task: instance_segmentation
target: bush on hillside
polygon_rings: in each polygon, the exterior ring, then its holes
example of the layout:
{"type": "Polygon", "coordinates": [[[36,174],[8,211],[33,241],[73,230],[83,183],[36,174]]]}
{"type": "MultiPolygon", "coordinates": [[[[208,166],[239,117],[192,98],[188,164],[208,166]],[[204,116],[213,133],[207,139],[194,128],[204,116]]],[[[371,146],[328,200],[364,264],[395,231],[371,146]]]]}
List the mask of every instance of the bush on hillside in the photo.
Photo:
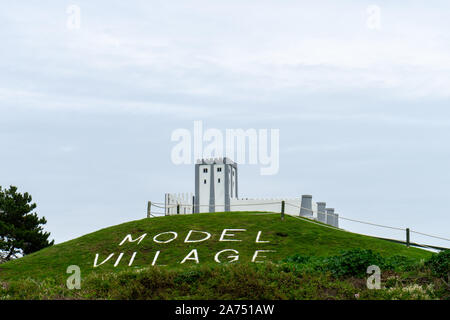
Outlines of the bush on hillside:
{"type": "Polygon", "coordinates": [[[425,265],[430,268],[432,272],[434,275],[447,280],[450,276],[450,250],[444,250],[434,255],[429,259],[425,262],[425,265]]]}
{"type": "Polygon", "coordinates": [[[311,256],[307,256],[299,254],[295,254],[295,255],[288,257],[283,260],[283,262],[299,264],[303,264],[307,263],[311,261],[311,256]]]}
{"type": "Polygon", "coordinates": [[[356,276],[361,277],[366,275],[367,270],[368,266],[372,265],[383,266],[385,263],[385,261],[381,255],[371,250],[361,249],[353,249],[351,250],[343,251],[340,255],[334,256],[327,259],[325,263],[326,267],[331,273],[337,277],[350,276],[356,276]]]}
{"type": "MultiPolygon", "coordinates": [[[[186,270],[182,269],[146,268],[132,269],[116,272],[92,273],[83,278],[80,290],[69,290],[65,284],[65,279],[57,279],[51,278],[39,281],[30,278],[0,282],[0,300],[7,299],[125,299],[137,300],[142,299],[180,300],[187,299],[194,300],[198,299],[231,300],[243,299],[258,300],[295,299],[408,299],[449,299],[447,286],[429,273],[399,274],[401,281],[394,285],[376,290],[370,290],[365,285],[365,281],[351,278],[336,279],[330,274],[321,272],[303,273],[294,268],[285,268],[296,265],[287,263],[283,265],[267,264],[233,264],[202,266],[195,266],[186,270]],[[421,284],[416,283],[419,275],[421,279],[421,284]]],[[[312,265],[316,261],[306,263],[312,265]]]]}
{"type": "Polygon", "coordinates": [[[385,258],[385,262],[383,266],[383,269],[385,269],[397,271],[410,271],[417,267],[419,264],[418,262],[411,258],[399,255],[395,255],[390,257],[385,258]]]}
{"type": "Polygon", "coordinates": [[[367,268],[371,265],[376,265],[383,269],[402,271],[411,270],[415,265],[415,260],[402,256],[397,255],[386,258],[384,258],[378,253],[371,250],[361,249],[355,249],[343,251],[338,255],[327,257],[316,257],[306,256],[298,254],[288,257],[283,260],[284,263],[295,265],[297,270],[310,271],[327,271],[336,277],[351,276],[363,277],[366,276],[367,268]]]}

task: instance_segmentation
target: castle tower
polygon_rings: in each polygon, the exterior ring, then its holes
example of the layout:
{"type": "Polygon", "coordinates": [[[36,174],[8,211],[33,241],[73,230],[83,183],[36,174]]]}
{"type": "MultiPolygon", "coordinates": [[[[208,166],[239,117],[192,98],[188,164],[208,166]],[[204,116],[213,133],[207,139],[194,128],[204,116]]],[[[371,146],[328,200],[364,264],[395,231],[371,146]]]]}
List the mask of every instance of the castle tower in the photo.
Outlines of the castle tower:
{"type": "Polygon", "coordinates": [[[318,217],[318,221],[325,223],[326,223],[326,202],[317,202],[318,217]]]}
{"type": "Polygon", "coordinates": [[[334,213],[335,209],[333,208],[326,208],[326,223],[330,225],[333,225],[333,227],[335,223],[334,222],[334,215],[335,215],[334,213]]]}
{"type": "Polygon", "coordinates": [[[230,211],[230,198],[238,198],[238,189],[237,164],[228,158],[216,158],[214,159],[206,159],[198,160],[195,166],[195,184],[194,213],[222,211],[230,211]]]}
{"type": "Polygon", "coordinates": [[[300,216],[305,217],[311,217],[313,216],[312,203],[312,195],[302,195],[301,201],[300,216]]]}

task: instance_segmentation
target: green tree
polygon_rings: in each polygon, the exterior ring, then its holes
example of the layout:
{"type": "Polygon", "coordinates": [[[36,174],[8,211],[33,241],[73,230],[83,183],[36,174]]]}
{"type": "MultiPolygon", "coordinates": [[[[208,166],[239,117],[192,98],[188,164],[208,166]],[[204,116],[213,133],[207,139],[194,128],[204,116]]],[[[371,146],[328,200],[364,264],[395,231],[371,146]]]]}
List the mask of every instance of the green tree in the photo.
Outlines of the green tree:
{"type": "Polygon", "coordinates": [[[40,218],[32,211],[36,208],[36,204],[32,202],[32,197],[27,193],[22,194],[17,191],[17,187],[12,186],[8,189],[3,189],[0,185],[0,260],[7,261],[18,257],[18,255],[25,255],[39,250],[48,246],[53,245],[54,241],[49,242],[50,233],[43,231],[43,227],[47,222],[44,217],[40,218]]]}

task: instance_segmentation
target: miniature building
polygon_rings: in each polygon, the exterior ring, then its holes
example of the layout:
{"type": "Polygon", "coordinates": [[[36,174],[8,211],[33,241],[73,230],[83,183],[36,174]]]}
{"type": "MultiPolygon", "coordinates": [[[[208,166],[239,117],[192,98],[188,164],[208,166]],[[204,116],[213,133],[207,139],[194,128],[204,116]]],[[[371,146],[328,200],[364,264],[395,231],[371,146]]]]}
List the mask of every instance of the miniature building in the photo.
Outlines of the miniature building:
{"type": "Polygon", "coordinates": [[[238,175],[237,164],[228,158],[200,159],[195,165],[195,196],[191,193],[179,194],[174,194],[166,193],[165,198],[165,215],[202,213],[207,212],[253,211],[280,212],[282,200],[285,204],[285,214],[304,217],[322,222],[335,227],[339,227],[338,218],[338,214],[334,213],[334,209],[327,208],[325,202],[314,202],[312,195],[303,195],[298,198],[288,199],[284,198],[280,199],[260,199],[238,198],[238,175]]]}
{"type": "Polygon", "coordinates": [[[222,211],[230,211],[230,199],[239,197],[238,196],[237,164],[227,158],[218,158],[216,159],[204,160],[199,160],[195,166],[195,190],[194,213],[222,211]]]}

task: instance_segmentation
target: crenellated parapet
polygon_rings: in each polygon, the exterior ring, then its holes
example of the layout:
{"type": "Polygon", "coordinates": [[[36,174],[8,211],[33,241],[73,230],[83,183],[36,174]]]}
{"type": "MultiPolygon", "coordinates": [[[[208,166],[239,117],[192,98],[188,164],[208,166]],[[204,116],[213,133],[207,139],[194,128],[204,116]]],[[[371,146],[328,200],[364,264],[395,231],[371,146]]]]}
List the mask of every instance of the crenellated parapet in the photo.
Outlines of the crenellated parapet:
{"type": "Polygon", "coordinates": [[[284,203],[284,213],[288,215],[302,217],[312,219],[335,227],[339,227],[338,216],[332,208],[328,208],[325,202],[314,202],[312,195],[302,195],[297,198],[248,198],[238,197],[238,175],[237,164],[228,158],[209,158],[197,160],[195,167],[195,194],[189,193],[181,193],[177,194],[167,193],[165,196],[165,215],[187,214],[209,212],[248,211],[277,212],[282,212],[282,203],[284,203]]]}

